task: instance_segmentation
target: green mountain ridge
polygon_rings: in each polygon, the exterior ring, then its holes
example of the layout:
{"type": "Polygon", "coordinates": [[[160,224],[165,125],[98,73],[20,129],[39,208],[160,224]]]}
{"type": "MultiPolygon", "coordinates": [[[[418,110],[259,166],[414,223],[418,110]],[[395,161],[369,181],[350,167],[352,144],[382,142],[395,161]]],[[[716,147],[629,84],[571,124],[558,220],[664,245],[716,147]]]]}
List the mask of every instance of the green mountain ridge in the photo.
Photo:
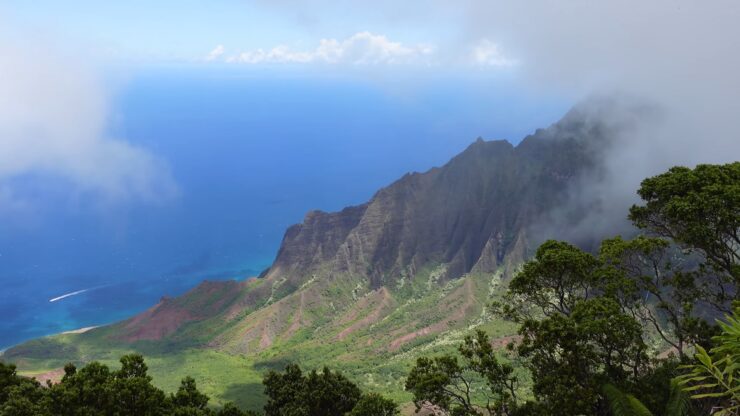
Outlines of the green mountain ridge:
{"type": "Polygon", "coordinates": [[[16,363],[24,374],[48,376],[68,362],[82,363],[97,360],[113,365],[121,354],[134,351],[145,354],[155,381],[166,390],[174,390],[184,375],[194,376],[202,390],[218,400],[231,400],[249,409],[262,406],[260,378],[264,372],[295,361],[308,368],[328,365],[341,371],[368,390],[381,392],[403,402],[410,398],[403,390],[403,380],[417,354],[449,351],[473,328],[484,328],[501,347],[511,339],[515,326],[493,317],[486,305],[504,290],[506,281],[539,243],[536,231],[531,229],[545,214],[566,201],[569,187],[581,176],[598,169],[598,152],[612,136],[614,126],[577,107],[556,124],[530,135],[515,147],[505,141],[477,141],[443,166],[421,173],[411,173],[377,192],[367,203],[332,213],[310,211],[302,223],[288,228],[274,263],[259,278],[242,281],[206,281],[178,298],[165,298],[145,312],[124,321],[78,334],[61,334],[28,342],[5,351],[2,359],[16,363]]]}

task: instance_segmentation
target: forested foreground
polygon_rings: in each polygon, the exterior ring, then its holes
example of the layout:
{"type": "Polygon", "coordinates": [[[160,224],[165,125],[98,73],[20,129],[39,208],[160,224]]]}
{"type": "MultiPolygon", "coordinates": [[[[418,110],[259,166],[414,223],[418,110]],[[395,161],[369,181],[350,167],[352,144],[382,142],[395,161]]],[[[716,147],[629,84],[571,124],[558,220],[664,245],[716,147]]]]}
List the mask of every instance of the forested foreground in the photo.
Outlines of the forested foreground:
{"type": "MultiPolygon", "coordinates": [[[[0,415],[46,415],[53,416],[112,415],[145,415],[149,416],[168,415],[195,416],[257,416],[254,412],[240,410],[230,403],[217,410],[208,406],[209,397],[198,390],[195,381],[190,377],[183,379],[176,393],[168,395],[153,385],[151,377],[147,375],[147,366],[141,355],[134,354],[121,357],[121,368],[112,372],[107,366],[94,362],[78,369],[71,364],[65,367],[65,373],[59,383],[48,382],[43,386],[35,380],[16,375],[14,366],[0,363],[0,415]]],[[[296,365],[287,366],[284,373],[269,372],[262,381],[269,400],[265,408],[265,415],[330,415],[377,416],[397,414],[397,407],[393,402],[375,394],[363,394],[357,386],[341,374],[325,369],[304,374],[296,365]]]]}
{"type": "MultiPolygon", "coordinates": [[[[504,350],[496,350],[485,332],[470,334],[458,349],[458,354],[419,358],[404,382],[418,409],[440,415],[740,415],[740,305],[736,291],[740,280],[740,162],[724,165],[700,165],[693,169],[677,167],[642,182],[638,193],[644,202],[631,208],[628,217],[643,234],[631,239],[607,238],[593,254],[562,241],[546,241],[511,281],[505,298],[491,300],[492,310],[519,324],[518,334],[504,350]]],[[[0,415],[248,415],[230,404],[221,409],[208,408],[208,398],[197,390],[194,380],[186,377],[177,392],[169,395],[153,386],[142,356],[131,355],[121,358],[121,368],[114,371],[96,362],[79,369],[69,364],[60,383],[43,386],[32,379],[17,376],[12,365],[0,365],[0,415]]],[[[398,415],[397,405],[379,395],[363,392],[349,379],[328,369],[303,373],[297,365],[289,365],[283,372],[267,372],[262,383],[268,400],[263,413],[268,416],[398,415]]]]}

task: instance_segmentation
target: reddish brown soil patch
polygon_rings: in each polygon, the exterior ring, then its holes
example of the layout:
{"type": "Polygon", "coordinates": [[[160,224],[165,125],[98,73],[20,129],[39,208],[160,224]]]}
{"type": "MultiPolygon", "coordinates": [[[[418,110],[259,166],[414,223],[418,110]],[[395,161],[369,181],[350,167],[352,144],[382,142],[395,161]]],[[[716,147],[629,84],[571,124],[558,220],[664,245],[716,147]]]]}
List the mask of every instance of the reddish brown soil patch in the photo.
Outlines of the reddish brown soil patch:
{"type": "Polygon", "coordinates": [[[158,304],[133,318],[125,324],[122,339],[126,341],[131,342],[142,340],[157,340],[161,339],[177,330],[184,323],[193,320],[195,317],[188,311],[173,304],[171,299],[163,298],[158,304]]]}
{"type": "Polygon", "coordinates": [[[350,311],[344,313],[338,322],[339,325],[346,325],[356,320],[361,311],[365,310],[372,305],[373,301],[376,300],[376,296],[380,291],[372,291],[355,302],[350,311]]]}
{"type": "Polygon", "coordinates": [[[443,413],[436,408],[432,406],[424,406],[417,411],[413,403],[407,403],[400,406],[400,414],[403,416],[430,416],[443,415],[443,413]],[[437,412],[434,411],[437,410],[437,412]]]}
{"type": "Polygon", "coordinates": [[[519,335],[511,335],[503,337],[494,339],[491,342],[493,349],[505,349],[509,343],[519,344],[523,337],[519,335]]]}
{"type": "Polygon", "coordinates": [[[394,351],[398,350],[401,346],[413,340],[418,337],[420,337],[434,333],[437,333],[442,331],[447,327],[447,323],[443,322],[439,322],[421,329],[398,338],[392,341],[389,347],[389,351],[394,351]]]}
{"type": "Polygon", "coordinates": [[[35,375],[32,377],[34,378],[43,385],[46,385],[47,381],[51,382],[53,384],[59,383],[64,375],[65,373],[63,368],[59,368],[51,371],[35,375]]]}
{"type": "MultiPolygon", "coordinates": [[[[291,314],[293,314],[293,324],[306,320],[301,311],[301,293],[294,293],[282,298],[278,301],[255,311],[243,317],[235,327],[212,341],[209,345],[222,350],[225,346],[231,353],[247,354],[268,348],[274,343],[275,338],[286,331],[289,323],[291,314]]],[[[310,296],[303,301],[308,304],[310,296]]]]}
{"type": "Polygon", "coordinates": [[[461,288],[454,291],[440,306],[440,307],[447,311],[453,307],[449,305],[464,296],[465,301],[463,305],[456,309],[454,313],[443,320],[413,332],[404,335],[393,340],[388,347],[389,351],[396,351],[403,345],[419,337],[441,332],[450,328],[450,322],[462,320],[467,314],[469,309],[475,305],[476,301],[473,293],[474,289],[472,280],[468,279],[461,288]]]}
{"type": "Polygon", "coordinates": [[[293,317],[291,325],[288,329],[285,334],[284,333],[285,338],[289,338],[299,330],[303,327],[303,315],[305,307],[306,300],[305,291],[301,291],[299,304],[293,317]]]}
{"type": "MultiPolygon", "coordinates": [[[[369,326],[379,321],[383,315],[384,310],[387,310],[392,305],[392,298],[387,288],[382,286],[377,292],[372,295],[373,299],[378,303],[377,307],[370,312],[367,316],[351,325],[342,331],[337,335],[337,339],[341,341],[354,332],[369,326]],[[374,299],[379,296],[379,299],[374,299]]],[[[369,306],[370,301],[366,301],[362,304],[369,306]]],[[[352,314],[356,316],[358,311],[355,309],[352,314]]],[[[366,297],[361,300],[364,301],[366,297]]]]}
{"type": "Polygon", "coordinates": [[[220,281],[216,282],[204,281],[198,286],[179,298],[173,299],[164,297],[156,305],[126,322],[123,327],[123,333],[119,338],[125,341],[132,342],[142,340],[159,340],[178,330],[183,324],[196,320],[201,320],[213,317],[220,313],[240,296],[241,283],[234,281],[220,281]]]}
{"type": "Polygon", "coordinates": [[[271,328],[267,325],[264,325],[262,329],[262,335],[260,339],[259,346],[260,349],[265,349],[271,346],[273,342],[273,335],[269,332],[271,332],[271,328]]]}

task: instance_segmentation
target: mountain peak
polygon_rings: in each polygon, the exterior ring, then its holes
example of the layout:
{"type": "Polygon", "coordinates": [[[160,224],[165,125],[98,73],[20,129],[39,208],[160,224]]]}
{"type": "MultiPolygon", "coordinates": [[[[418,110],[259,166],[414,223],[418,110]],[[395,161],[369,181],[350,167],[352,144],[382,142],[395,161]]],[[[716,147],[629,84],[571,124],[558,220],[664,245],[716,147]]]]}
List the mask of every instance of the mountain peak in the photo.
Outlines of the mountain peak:
{"type": "Polygon", "coordinates": [[[428,264],[446,264],[443,280],[454,279],[472,271],[491,272],[502,267],[509,270],[528,254],[528,227],[563,194],[569,178],[588,165],[585,150],[569,139],[577,137],[585,131],[555,126],[540,130],[516,147],[506,140],[484,140],[480,137],[446,164],[423,173],[409,174],[379,191],[365,204],[334,213],[310,212],[303,223],[292,227],[286,233],[280,251],[268,277],[285,276],[297,286],[308,277],[321,271],[336,275],[347,275],[367,280],[373,289],[392,284],[402,276],[411,275],[428,264]],[[574,156],[575,163],[562,163],[562,153],[574,156]]]}

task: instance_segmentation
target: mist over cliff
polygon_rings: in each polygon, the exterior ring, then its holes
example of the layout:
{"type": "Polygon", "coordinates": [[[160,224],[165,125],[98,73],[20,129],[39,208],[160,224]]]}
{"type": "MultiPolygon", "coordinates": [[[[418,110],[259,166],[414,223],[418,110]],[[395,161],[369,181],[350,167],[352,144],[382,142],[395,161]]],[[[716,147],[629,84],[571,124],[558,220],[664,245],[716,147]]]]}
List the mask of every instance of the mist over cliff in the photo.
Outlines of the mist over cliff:
{"type": "MultiPolygon", "coordinates": [[[[643,178],[654,175],[676,165],[694,166],[699,163],[725,163],[737,160],[740,154],[740,123],[736,122],[740,109],[740,56],[738,52],[740,3],[726,0],[711,3],[663,0],[644,2],[631,0],[615,2],[494,2],[470,0],[461,3],[467,24],[460,39],[487,37],[498,40],[522,62],[520,69],[528,84],[536,88],[564,91],[576,97],[608,96],[622,102],[622,111],[605,111],[593,103],[579,106],[579,112],[592,113],[611,124],[624,124],[625,117],[632,119],[631,127],[618,130],[614,142],[605,147],[601,156],[603,167],[600,174],[584,177],[571,188],[570,207],[585,207],[588,214],[574,225],[573,238],[607,232],[628,232],[624,218],[627,209],[636,199],[635,190],[643,178]]],[[[560,213],[553,213],[554,223],[563,218],[560,213]]]]}

